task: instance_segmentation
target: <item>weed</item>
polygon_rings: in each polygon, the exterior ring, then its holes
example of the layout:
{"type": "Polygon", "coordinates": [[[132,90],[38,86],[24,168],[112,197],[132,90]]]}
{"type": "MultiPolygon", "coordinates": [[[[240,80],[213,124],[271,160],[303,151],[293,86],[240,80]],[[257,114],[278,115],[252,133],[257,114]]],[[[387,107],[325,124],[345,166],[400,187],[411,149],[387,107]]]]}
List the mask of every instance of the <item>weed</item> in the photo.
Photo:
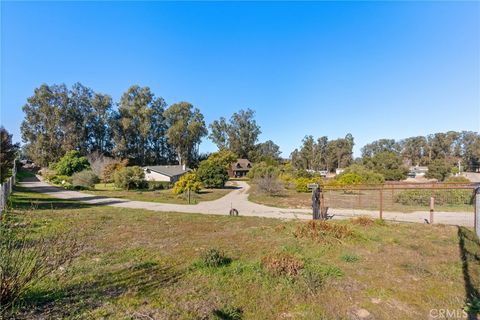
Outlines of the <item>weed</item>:
{"type": "Polygon", "coordinates": [[[214,248],[211,248],[202,255],[202,261],[205,266],[210,267],[218,267],[230,264],[232,260],[231,258],[227,257],[224,253],[224,252],[214,248]]]}
{"type": "Polygon", "coordinates": [[[213,319],[224,320],[241,320],[243,317],[243,311],[241,308],[230,306],[226,306],[222,308],[214,310],[213,313],[213,319]]]}
{"type": "Polygon", "coordinates": [[[341,258],[343,261],[351,263],[351,262],[355,262],[359,260],[359,256],[355,254],[347,253],[346,253],[342,255],[341,258]]]}
{"type": "Polygon", "coordinates": [[[299,272],[304,266],[304,262],[292,254],[284,252],[280,252],[265,256],[262,260],[262,266],[266,269],[272,274],[276,276],[296,276],[299,272]]]}

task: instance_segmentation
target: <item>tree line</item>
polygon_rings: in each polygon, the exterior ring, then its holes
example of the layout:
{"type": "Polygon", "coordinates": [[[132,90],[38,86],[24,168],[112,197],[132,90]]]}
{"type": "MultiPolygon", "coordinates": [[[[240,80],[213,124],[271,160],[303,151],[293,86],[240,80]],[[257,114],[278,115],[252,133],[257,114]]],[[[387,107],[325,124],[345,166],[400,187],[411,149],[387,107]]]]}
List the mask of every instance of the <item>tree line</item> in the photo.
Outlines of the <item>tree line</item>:
{"type": "Polygon", "coordinates": [[[313,136],[309,135],[303,139],[301,147],[296,149],[291,153],[290,157],[294,168],[302,170],[312,170],[316,171],[323,170],[333,171],[337,168],[344,168],[353,163],[353,154],[354,138],[350,133],[343,138],[333,140],[329,140],[327,136],[323,136],[315,140],[313,136]]]}
{"type": "MultiPolygon", "coordinates": [[[[70,150],[77,150],[82,155],[97,153],[121,159],[128,159],[130,164],[139,165],[151,165],[179,163],[194,166],[207,157],[199,152],[199,144],[208,133],[203,114],[189,102],[179,102],[168,106],[164,99],[153,94],[149,87],[131,86],[121,97],[119,103],[114,103],[110,95],[96,92],[77,82],[70,89],[65,85],[42,85],[34,90],[34,94],[28,98],[23,108],[25,116],[21,126],[22,138],[25,143],[24,153],[39,166],[46,166],[56,162],[70,150]]],[[[230,150],[239,157],[248,157],[255,161],[280,158],[280,151],[278,146],[270,140],[259,144],[258,137],[261,131],[254,118],[254,110],[246,109],[233,114],[228,123],[223,117],[210,124],[210,137],[220,150],[230,150]]]]}
{"type": "Polygon", "coordinates": [[[480,136],[477,132],[467,131],[458,132],[454,131],[443,133],[437,133],[425,136],[411,137],[397,141],[393,139],[380,139],[366,145],[361,149],[362,154],[361,158],[353,159],[352,150],[354,143],[353,135],[349,134],[344,138],[330,140],[324,136],[315,140],[312,136],[306,136],[302,141],[301,147],[293,151],[290,156],[293,166],[297,169],[318,171],[323,170],[333,171],[337,168],[344,168],[354,163],[363,165],[370,169],[384,173],[387,180],[396,180],[406,175],[407,167],[413,165],[428,166],[434,163],[444,162],[448,166],[454,166],[460,163],[464,170],[471,171],[478,170],[480,163],[480,136]]]}
{"type": "MultiPolygon", "coordinates": [[[[78,82],[69,88],[65,85],[40,85],[22,108],[26,116],[21,127],[26,156],[42,167],[58,161],[67,151],[76,150],[83,156],[94,152],[121,159],[128,159],[130,164],[142,165],[172,164],[177,162],[194,167],[208,156],[200,153],[198,148],[202,139],[208,136],[220,150],[232,151],[237,157],[247,158],[254,162],[280,162],[280,148],[272,141],[258,142],[261,129],[255,118],[255,112],[250,109],[241,110],[232,114],[229,119],[222,117],[214,121],[207,127],[202,113],[189,102],[180,102],[168,105],[162,97],[155,96],[149,87],[131,86],[121,97],[119,103],[114,103],[110,95],[96,92],[78,82]]],[[[449,132],[407,138],[398,141],[391,139],[380,139],[362,147],[362,158],[353,159],[354,138],[350,133],[342,138],[331,140],[325,136],[316,139],[310,135],[302,139],[302,145],[291,153],[290,158],[293,168],[303,170],[324,170],[333,171],[337,168],[344,168],[354,163],[361,164],[376,170],[389,169],[396,176],[404,175],[406,165],[428,165],[437,160],[453,165],[460,161],[466,170],[476,170],[480,161],[480,138],[478,133],[469,131],[449,132]]]]}

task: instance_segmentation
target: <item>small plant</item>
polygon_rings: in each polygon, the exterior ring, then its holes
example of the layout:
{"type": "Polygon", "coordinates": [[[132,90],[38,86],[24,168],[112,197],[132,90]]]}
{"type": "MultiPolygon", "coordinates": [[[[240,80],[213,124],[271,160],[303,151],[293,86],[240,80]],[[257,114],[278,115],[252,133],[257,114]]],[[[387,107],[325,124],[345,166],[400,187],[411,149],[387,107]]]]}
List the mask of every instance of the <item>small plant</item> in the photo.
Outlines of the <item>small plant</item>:
{"type": "Polygon", "coordinates": [[[346,253],[342,255],[341,258],[343,261],[350,263],[358,261],[359,259],[358,255],[349,253],[346,253]]]}
{"type": "Polygon", "coordinates": [[[319,273],[314,270],[313,271],[309,268],[302,270],[301,274],[306,287],[311,293],[316,293],[319,289],[323,287],[325,280],[323,276],[319,273]]]}
{"type": "Polygon", "coordinates": [[[72,179],[72,185],[75,187],[90,188],[94,187],[95,184],[99,182],[99,178],[98,177],[93,171],[89,170],[83,170],[83,171],[73,174],[72,179]]]}
{"type": "Polygon", "coordinates": [[[464,306],[464,311],[470,314],[474,314],[472,315],[478,314],[476,315],[480,314],[480,298],[474,298],[467,302],[465,308],[464,306]]]}
{"type": "Polygon", "coordinates": [[[241,320],[243,317],[243,310],[240,308],[235,307],[231,306],[226,306],[222,308],[214,310],[213,313],[213,319],[224,320],[241,320]]]}
{"type": "Polygon", "coordinates": [[[300,271],[304,266],[304,262],[295,256],[289,253],[285,252],[280,252],[265,256],[262,260],[262,266],[272,274],[276,276],[294,276],[298,275],[300,271]]]}
{"type": "Polygon", "coordinates": [[[202,259],[203,265],[207,266],[208,267],[218,267],[222,266],[227,265],[231,262],[231,258],[227,257],[223,252],[217,249],[213,248],[211,248],[202,255],[202,259]]]}
{"type": "Polygon", "coordinates": [[[380,226],[386,226],[387,224],[385,220],[383,219],[375,219],[374,221],[375,225],[380,226]]]}

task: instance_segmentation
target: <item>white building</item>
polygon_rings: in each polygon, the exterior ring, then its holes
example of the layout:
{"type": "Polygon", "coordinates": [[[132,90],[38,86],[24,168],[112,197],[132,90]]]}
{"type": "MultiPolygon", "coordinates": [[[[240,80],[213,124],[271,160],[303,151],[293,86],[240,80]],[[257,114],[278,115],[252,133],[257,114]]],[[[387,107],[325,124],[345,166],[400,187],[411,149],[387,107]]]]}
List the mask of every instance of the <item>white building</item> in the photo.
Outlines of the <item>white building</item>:
{"type": "Polygon", "coordinates": [[[174,183],[183,175],[192,170],[183,165],[166,165],[164,166],[147,166],[143,168],[145,175],[145,180],[150,181],[160,181],[174,183]]]}

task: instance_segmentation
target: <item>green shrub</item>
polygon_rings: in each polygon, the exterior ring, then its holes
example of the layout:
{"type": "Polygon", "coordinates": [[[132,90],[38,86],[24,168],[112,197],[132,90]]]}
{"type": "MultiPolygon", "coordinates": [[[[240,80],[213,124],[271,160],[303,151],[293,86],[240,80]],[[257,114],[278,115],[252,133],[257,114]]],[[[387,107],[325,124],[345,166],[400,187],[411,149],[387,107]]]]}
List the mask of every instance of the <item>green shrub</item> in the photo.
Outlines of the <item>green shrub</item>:
{"type": "Polygon", "coordinates": [[[385,180],[383,176],[378,173],[368,169],[362,165],[355,164],[346,168],[343,173],[336,177],[339,184],[347,185],[352,184],[383,184],[385,180]]]}
{"type": "Polygon", "coordinates": [[[203,254],[201,258],[202,260],[203,265],[209,267],[218,267],[226,265],[230,263],[231,262],[231,258],[227,257],[224,253],[224,252],[214,248],[211,248],[203,254]]]}
{"type": "Polygon", "coordinates": [[[189,189],[194,192],[198,193],[200,191],[201,187],[201,183],[196,173],[194,172],[189,172],[181,177],[175,184],[172,190],[174,194],[181,194],[189,190],[189,189]]]}
{"type": "Polygon", "coordinates": [[[56,163],[52,166],[58,175],[65,175],[70,176],[77,172],[87,169],[90,167],[88,160],[84,156],[83,158],[77,150],[73,150],[68,152],[56,163]]]}
{"type": "Polygon", "coordinates": [[[216,162],[208,160],[205,160],[200,163],[197,173],[199,179],[206,188],[223,188],[225,184],[229,178],[227,170],[220,162],[216,162]]]}
{"type": "Polygon", "coordinates": [[[431,162],[428,166],[428,171],[425,176],[427,178],[433,178],[438,180],[439,181],[443,181],[450,175],[452,167],[451,166],[446,160],[442,159],[436,159],[431,162]]]}
{"type": "MultiPolygon", "coordinates": [[[[472,191],[468,190],[454,189],[446,189],[442,190],[434,190],[433,195],[435,198],[435,205],[469,205],[473,203],[472,191]]],[[[420,206],[429,206],[430,202],[430,197],[432,196],[432,190],[405,190],[395,195],[395,202],[403,205],[420,206]]]]}
{"type": "Polygon", "coordinates": [[[51,175],[46,178],[47,180],[48,181],[52,183],[52,184],[59,185],[71,184],[72,180],[72,177],[64,175],[51,175]]]}
{"type": "Polygon", "coordinates": [[[73,174],[72,179],[72,184],[74,187],[93,188],[95,184],[99,182],[99,178],[98,177],[93,171],[89,170],[83,170],[83,171],[73,174]]]}
{"type": "Polygon", "coordinates": [[[149,181],[147,182],[148,186],[148,189],[151,190],[166,190],[170,188],[171,186],[170,182],[166,181],[149,181]]]}
{"type": "Polygon", "coordinates": [[[467,178],[463,176],[453,176],[448,178],[444,181],[447,183],[471,183],[471,181],[467,178]]]}
{"type": "Polygon", "coordinates": [[[302,192],[306,193],[308,192],[312,192],[312,190],[308,188],[308,185],[311,184],[316,183],[321,185],[322,183],[323,185],[323,179],[318,177],[314,178],[308,178],[300,177],[302,178],[297,178],[294,180],[295,186],[295,190],[298,192],[302,192]]]}
{"type": "Polygon", "coordinates": [[[342,174],[337,180],[338,184],[341,185],[349,186],[350,185],[357,185],[362,183],[363,181],[362,177],[359,175],[355,173],[345,173],[347,174],[342,174]]]}
{"type": "Polygon", "coordinates": [[[133,166],[131,167],[126,167],[119,170],[114,173],[114,183],[116,187],[128,190],[131,189],[140,189],[144,188],[148,185],[145,180],[144,172],[142,168],[138,166],[133,166]]]}
{"type": "Polygon", "coordinates": [[[262,162],[255,164],[251,170],[249,172],[247,176],[251,179],[267,177],[278,177],[280,173],[280,171],[279,167],[274,165],[270,165],[265,162],[262,162]]]}

